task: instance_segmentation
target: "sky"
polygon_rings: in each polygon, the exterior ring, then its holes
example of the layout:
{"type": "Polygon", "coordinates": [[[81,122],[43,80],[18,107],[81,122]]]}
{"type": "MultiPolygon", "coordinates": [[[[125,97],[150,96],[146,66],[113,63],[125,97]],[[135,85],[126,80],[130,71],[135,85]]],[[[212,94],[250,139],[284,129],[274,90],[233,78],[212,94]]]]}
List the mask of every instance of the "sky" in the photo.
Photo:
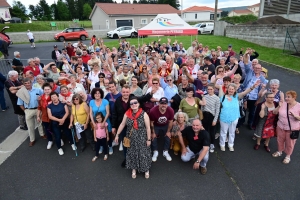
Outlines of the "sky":
{"type": "MultiPolygon", "coordinates": [[[[247,6],[255,4],[260,2],[260,0],[250,0],[252,1],[246,0],[219,0],[218,3],[218,8],[234,7],[243,6],[247,6]]],[[[206,6],[214,8],[215,4],[215,0],[179,0],[179,2],[183,1],[183,9],[196,5],[197,6],[206,6]]],[[[18,0],[25,5],[27,9],[30,4],[35,5],[40,1],[38,0],[18,0]]],[[[50,5],[54,3],[54,0],[46,0],[46,2],[50,5]]],[[[13,0],[7,0],[7,1],[12,7],[13,1],[13,0]]],[[[121,2],[121,0],[117,0],[117,2],[121,2]]],[[[132,3],[133,0],[131,0],[132,3]]]]}

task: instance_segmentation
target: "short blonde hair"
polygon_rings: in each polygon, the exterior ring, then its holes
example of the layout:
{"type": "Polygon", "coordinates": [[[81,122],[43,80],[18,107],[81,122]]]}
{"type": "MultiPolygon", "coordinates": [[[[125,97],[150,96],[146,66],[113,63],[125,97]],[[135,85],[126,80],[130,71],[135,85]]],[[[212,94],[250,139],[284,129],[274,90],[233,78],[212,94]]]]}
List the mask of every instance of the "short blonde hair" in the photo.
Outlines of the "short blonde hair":
{"type": "Polygon", "coordinates": [[[234,77],[235,78],[241,79],[242,78],[240,74],[235,74],[234,77]]]}

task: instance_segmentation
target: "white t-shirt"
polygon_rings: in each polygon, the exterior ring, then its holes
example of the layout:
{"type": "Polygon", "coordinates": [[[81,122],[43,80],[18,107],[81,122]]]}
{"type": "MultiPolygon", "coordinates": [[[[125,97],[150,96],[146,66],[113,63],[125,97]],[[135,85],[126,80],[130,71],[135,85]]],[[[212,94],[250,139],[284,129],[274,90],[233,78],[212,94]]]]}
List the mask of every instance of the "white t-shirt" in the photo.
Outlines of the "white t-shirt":
{"type": "Polygon", "coordinates": [[[95,88],[95,83],[99,81],[98,74],[99,76],[100,71],[97,72],[99,73],[95,73],[92,71],[90,72],[89,73],[88,79],[92,82],[91,83],[90,89],[93,90],[91,89],[95,88]]]}
{"type": "Polygon", "coordinates": [[[200,67],[197,63],[195,66],[194,64],[194,67],[192,71],[192,74],[191,74],[194,79],[198,78],[197,77],[197,72],[199,71],[200,67]]]}
{"type": "Polygon", "coordinates": [[[27,35],[29,39],[34,39],[33,34],[32,32],[28,32],[27,35]]]}
{"type": "MultiPolygon", "coordinates": [[[[164,91],[162,87],[158,87],[160,88],[151,96],[154,98],[158,100],[163,97],[165,96],[164,93],[164,91]]],[[[152,87],[148,88],[148,89],[146,93],[147,94],[152,91],[152,87]]],[[[156,104],[158,104],[157,102],[156,104]]]]}

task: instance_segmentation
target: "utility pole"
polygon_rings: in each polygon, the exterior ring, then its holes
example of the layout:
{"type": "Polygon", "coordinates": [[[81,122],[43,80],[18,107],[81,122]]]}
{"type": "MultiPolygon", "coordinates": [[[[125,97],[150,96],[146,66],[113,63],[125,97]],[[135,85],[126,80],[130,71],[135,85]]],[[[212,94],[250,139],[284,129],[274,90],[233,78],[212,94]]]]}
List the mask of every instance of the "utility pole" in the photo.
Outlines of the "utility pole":
{"type": "MultiPolygon", "coordinates": [[[[215,6],[214,19],[214,30],[216,26],[217,17],[218,7],[218,0],[215,0],[215,6]]],[[[214,33],[215,35],[215,30],[214,33]]]]}
{"type": "Polygon", "coordinates": [[[181,17],[183,20],[183,0],[181,0],[181,17]]]}

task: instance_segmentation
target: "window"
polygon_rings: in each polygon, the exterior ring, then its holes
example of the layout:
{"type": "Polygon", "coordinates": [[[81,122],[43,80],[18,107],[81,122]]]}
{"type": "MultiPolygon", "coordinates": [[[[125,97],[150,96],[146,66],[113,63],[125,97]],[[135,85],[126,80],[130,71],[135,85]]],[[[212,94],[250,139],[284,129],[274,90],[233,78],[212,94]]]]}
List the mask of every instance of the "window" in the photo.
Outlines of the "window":
{"type": "Polygon", "coordinates": [[[141,19],[141,24],[147,24],[147,19],[141,19]]]}
{"type": "Polygon", "coordinates": [[[210,20],[214,20],[214,14],[210,14],[210,20]]]}
{"type": "Polygon", "coordinates": [[[206,27],[206,24],[202,24],[200,28],[202,28],[206,27]]]}
{"type": "Polygon", "coordinates": [[[73,29],[69,28],[68,30],[67,28],[65,32],[68,33],[73,32],[73,29]]]}
{"type": "Polygon", "coordinates": [[[197,14],[195,14],[195,19],[197,19],[197,14]]]}
{"type": "Polygon", "coordinates": [[[79,28],[74,28],[74,32],[78,32],[82,30],[79,28]]]}
{"type": "Polygon", "coordinates": [[[125,27],[125,30],[132,30],[132,27],[125,27]]]}

